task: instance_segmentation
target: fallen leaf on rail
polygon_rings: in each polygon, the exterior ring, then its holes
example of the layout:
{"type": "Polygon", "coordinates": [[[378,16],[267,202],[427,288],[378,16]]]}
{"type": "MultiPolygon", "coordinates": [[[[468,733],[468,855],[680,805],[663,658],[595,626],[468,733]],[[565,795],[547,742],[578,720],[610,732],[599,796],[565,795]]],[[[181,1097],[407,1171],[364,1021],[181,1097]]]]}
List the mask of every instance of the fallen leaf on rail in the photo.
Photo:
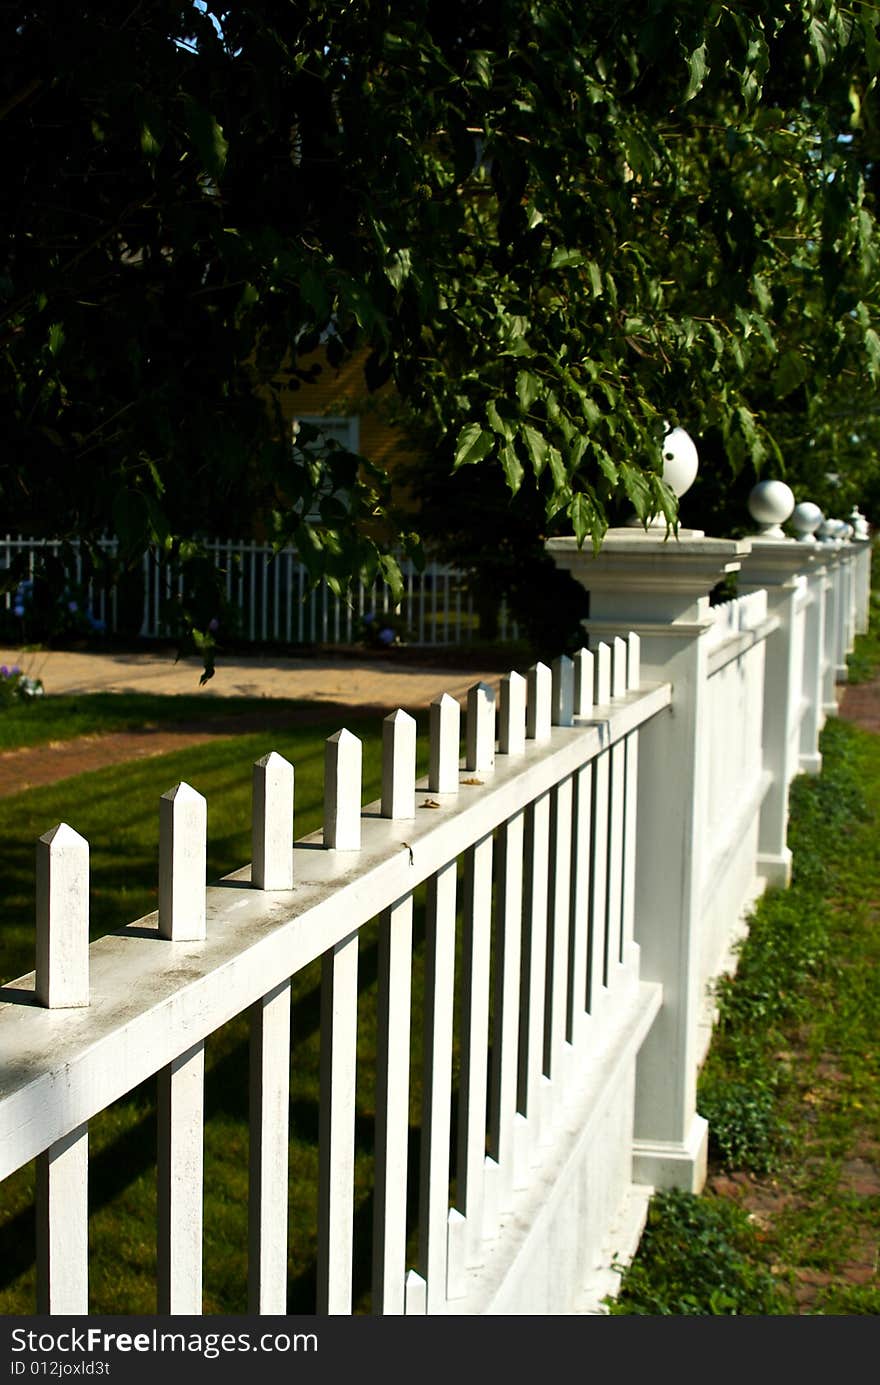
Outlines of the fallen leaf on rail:
{"type": "Polygon", "coordinates": [[[419,806],[426,808],[439,808],[441,805],[436,801],[431,799],[427,799],[419,806]]]}
{"type": "Polygon", "coordinates": [[[465,785],[483,785],[485,781],[475,778],[461,779],[461,783],[465,785]]]}

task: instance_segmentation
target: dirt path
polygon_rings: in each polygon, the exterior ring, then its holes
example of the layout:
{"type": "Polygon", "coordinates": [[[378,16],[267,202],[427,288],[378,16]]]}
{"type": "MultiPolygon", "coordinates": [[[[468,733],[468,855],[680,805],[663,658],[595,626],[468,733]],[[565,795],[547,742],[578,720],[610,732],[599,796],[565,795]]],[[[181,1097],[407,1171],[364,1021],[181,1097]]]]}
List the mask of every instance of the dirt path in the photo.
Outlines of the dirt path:
{"type": "Polygon", "coordinates": [[[318,715],[329,723],[337,721],[340,726],[368,715],[380,719],[388,710],[383,707],[365,707],[354,710],[349,706],[327,702],[317,712],[314,706],[297,710],[234,715],[195,722],[170,723],[159,727],[86,736],[0,753],[0,798],[14,795],[27,789],[49,785],[86,772],[106,768],[121,763],[168,754],[217,739],[313,723],[318,715]]]}
{"type": "Polygon", "coordinates": [[[874,732],[880,732],[880,679],[869,682],[845,686],[839,707],[840,717],[874,732]]]}

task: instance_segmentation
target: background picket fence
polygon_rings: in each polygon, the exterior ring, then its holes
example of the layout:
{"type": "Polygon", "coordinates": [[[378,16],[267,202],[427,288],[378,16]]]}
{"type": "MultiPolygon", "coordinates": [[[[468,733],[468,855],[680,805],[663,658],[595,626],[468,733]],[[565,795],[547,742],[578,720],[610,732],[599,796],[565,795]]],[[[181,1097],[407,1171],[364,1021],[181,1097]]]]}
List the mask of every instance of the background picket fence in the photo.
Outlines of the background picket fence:
{"type": "MultiPolygon", "coordinates": [[[[355,582],[345,598],[335,594],[325,581],[311,586],[306,568],[292,547],[277,551],[259,542],[214,538],[205,547],[224,577],[225,596],[235,623],[222,629],[220,639],[233,637],[251,642],[294,644],[353,644],[364,639],[364,617],[388,618],[401,642],[413,645],[452,645],[473,641],[479,637],[479,620],[467,572],[432,560],[419,572],[411,560],[398,553],[405,589],[402,602],[395,604],[387,584],[355,582]]],[[[138,596],[139,625],[135,631],[142,639],[166,638],[171,632],[166,607],[184,587],[153,549],[143,556],[142,591],[138,596]]],[[[121,600],[115,587],[107,590],[87,574],[79,545],[74,543],[76,582],[85,584],[85,598],[92,613],[111,634],[121,633],[121,600]]],[[[31,577],[42,551],[58,555],[60,545],[54,541],[7,535],[0,543],[0,560],[7,569],[16,557],[23,556],[31,577]]],[[[503,641],[517,641],[521,634],[502,597],[498,605],[498,638],[503,641]]],[[[15,605],[15,592],[6,592],[1,599],[9,621],[15,605]]],[[[100,544],[111,557],[117,553],[117,539],[107,538],[100,544]]]]}

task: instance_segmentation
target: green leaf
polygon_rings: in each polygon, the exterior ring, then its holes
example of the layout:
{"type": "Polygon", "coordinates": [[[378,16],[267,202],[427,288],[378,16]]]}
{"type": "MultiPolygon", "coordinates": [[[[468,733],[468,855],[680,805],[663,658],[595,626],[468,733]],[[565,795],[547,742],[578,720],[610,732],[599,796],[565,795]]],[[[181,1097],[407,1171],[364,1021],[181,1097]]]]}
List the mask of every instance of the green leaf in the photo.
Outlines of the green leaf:
{"type": "Polygon", "coordinates": [[[808,371],[807,365],[800,353],[792,348],[783,354],[773,376],[773,388],[777,398],[783,398],[792,392],[802,384],[807,377],[808,371]]]}
{"type": "Polygon", "coordinates": [[[65,337],[63,325],[59,323],[55,323],[50,326],[48,336],[48,345],[50,353],[54,356],[58,354],[64,342],[65,337]]]}
{"type": "Polygon", "coordinates": [[[488,89],[492,83],[491,58],[492,54],[485,50],[474,50],[469,55],[470,65],[480,85],[488,89]]]}
{"type": "Polygon", "coordinates": [[[405,594],[405,584],[399,564],[393,556],[388,554],[380,554],[378,562],[379,569],[386,584],[390,589],[392,600],[395,605],[401,602],[405,594]]]}
{"type": "Polygon", "coordinates": [[[758,433],[754,415],[744,406],[738,406],[735,412],[748,448],[749,454],[753,465],[757,468],[766,455],[766,450],[758,433]]]}
{"type": "Polygon", "coordinates": [[[520,487],[524,476],[524,469],[517,455],[513,443],[508,443],[500,449],[499,455],[507,483],[512,495],[516,494],[520,487]]]}
{"type": "Polygon", "coordinates": [[[204,170],[214,178],[220,178],[225,167],[228,149],[228,143],[214,115],[193,99],[188,97],[185,105],[187,129],[204,170]]]}
{"type": "Polygon", "coordinates": [[[706,43],[705,42],[688,55],[688,64],[689,80],[682,100],[686,103],[693,99],[702,86],[706,78],[708,70],[706,43]]]}
{"type": "Polygon", "coordinates": [[[874,328],[870,328],[865,332],[864,339],[865,348],[868,356],[868,369],[872,380],[876,381],[880,375],[880,338],[874,328]]]}
{"type": "Polygon", "coordinates": [[[547,462],[549,453],[549,444],[541,433],[531,425],[525,424],[522,429],[522,433],[535,476],[540,476],[547,462]]]}
{"type": "Polygon", "coordinates": [[[511,440],[513,436],[513,425],[501,416],[496,401],[490,401],[487,406],[486,413],[488,423],[492,429],[507,441],[511,440]]]}
{"type": "Polygon", "coordinates": [[[619,472],[627,498],[633,506],[639,519],[644,523],[652,516],[654,509],[650,484],[644,473],[627,463],[620,463],[619,472]]]}
{"type": "Polygon", "coordinates": [[[475,464],[481,461],[493,450],[495,443],[491,432],[487,431],[479,423],[471,423],[463,427],[458,435],[453,470],[458,470],[461,466],[475,464]]]}
{"type": "Polygon", "coordinates": [[[399,291],[404,281],[411,274],[411,251],[404,247],[394,255],[386,266],[385,271],[386,276],[394,288],[399,291]]]}
{"type": "Polygon", "coordinates": [[[601,296],[603,292],[602,276],[598,264],[592,260],[587,260],[587,267],[593,296],[597,298],[601,296]]]}
{"type": "Polygon", "coordinates": [[[566,469],[559,449],[551,445],[548,449],[548,458],[550,470],[554,485],[556,489],[561,489],[568,484],[568,479],[566,469]]]}
{"type": "Polygon", "coordinates": [[[583,492],[577,492],[573,496],[567,507],[566,513],[571,520],[574,533],[579,547],[583,545],[586,536],[592,531],[595,517],[593,507],[587,495],[583,492]]]}
{"type": "Polygon", "coordinates": [[[527,411],[541,392],[541,382],[533,373],[523,370],[518,373],[516,379],[516,390],[520,405],[523,411],[527,411]]]}
{"type": "Polygon", "coordinates": [[[147,123],[144,123],[141,128],[140,139],[140,144],[142,151],[147,158],[152,159],[156,159],[160,153],[162,145],[159,139],[147,123]]]}
{"type": "Polygon", "coordinates": [[[864,51],[869,73],[874,78],[880,71],[880,42],[877,37],[876,26],[877,22],[875,10],[863,6],[860,18],[864,42],[864,51]]]}
{"type": "Polygon", "coordinates": [[[833,53],[834,45],[833,36],[825,23],[816,16],[810,19],[809,29],[810,43],[815,53],[820,67],[824,67],[833,53]]]}
{"type": "Polygon", "coordinates": [[[551,269],[572,267],[584,264],[587,260],[582,251],[562,247],[558,247],[552,252],[550,263],[551,269]]]}
{"type": "Polygon", "coordinates": [[[619,479],[619,474],[618,469],[611,457],[604,448],[596,448],[600,468],[603,474],[612,486],[616,486],[619,479]]]}

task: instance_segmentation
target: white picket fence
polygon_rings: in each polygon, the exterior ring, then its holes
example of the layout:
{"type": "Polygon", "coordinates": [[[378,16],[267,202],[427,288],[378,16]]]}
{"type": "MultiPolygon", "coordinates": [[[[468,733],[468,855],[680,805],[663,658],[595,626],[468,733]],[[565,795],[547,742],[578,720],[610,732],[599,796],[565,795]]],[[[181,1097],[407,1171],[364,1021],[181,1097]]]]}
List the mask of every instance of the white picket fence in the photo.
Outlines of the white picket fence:
{"type": "MultiPolygon", "coordinates": [[[[372,614],[380,627],[386,617],[403,643],[415,645],[453,645],[475,640],[479,633],[479,619],[468,574],[454,566],[430,560],[421,571],[408,558],[398,554],[404,585],[403,599],[397,604],[384,581],[354,582],[346,596],[336,595],[325,581],[312,586],[307,570],[294,548],[275,549],[255,541],[217,538],[206,541],[206,549],[223,577],[222,585],[228,604],[238,615],[233,629],[221,628],[219,638],[290,644],[353,644],[364,638],[364,618],[372,614]]],[[[149,550],[142,559],[143,599],[139,637],[153,640],[170,635],[166,605],[183,592],[183,577],[174,573],[155,550],[149,550]]],[[[59,554],[59,542],[8,535],[0,543],[0,563],[7,568],[22,554],[31,577],[43,553],[59,554]]],[[[116,588],[107,589],[88,578],[86,596],[90,610],[111,634],[119,632],[119,598],[116,588]]],[[[498,638],[515,642],[521,633],[501,597],[498,606],[498,638]]],[[[74,544],[76,583],[82,583],[85,570],[78,544],[74,544]]],[[[100,543],[109,556],[117,555],[117,539],[107,538],[100,543]]],[[[14,610],[15,592],[6,592],[1,599],[8,614],[14,610]]]]}
{"type": "Polygon", "coordinates": [[[324,829],[292,844],[294,768],[273,752],[253,766],[253,863],[205,887],[207,803],[185,782],[160,800],[159,910],[88,946],[88,845],[69,824],[58,824],[37,843],[36,971],[4,986],[0,1011],[0,1178],[37,1159],[37,1312],[88,1314],[88,1122],[125,1093],[155,1077],[158,1108],[158,1313],[202,1313],[205,1041],[235,1015],[250,1015],[249,1302],[253,1314],[287,1311],[288,1199],[298,1194],[288,1166],[292,977],[321,958],[321,1054],[316,1314],[351,1314],[360,935],[379,919],[372,1307],[373,1314],[595,1314],[618,1280],[610,1265],[635,1250],[653,1189],[702,1186],[707,1131],[696,1109],[696,1079],[711,1021],[711,989],[760,889],[787,881],[787,786],[798,768],[819,769],[817,735],[831,709],[826,690],[866,618],[864,545],[795,551],[748,545],[701,539],[668,558],[673,617],[657,595],[664,575],[650,544],[612,535],[598,560],[554,540],[550,551],[590,577],[593,650],[503,677],[497,691],[477,683],[467,696],[463,742],[460,704],[447,694],[431,703],[427,777],[416,780],[416,722],[401,710],[384,719],[382,799],[362,807],[360,741],[344,728],[325,743],[324,829]],[[423,1002],[415,1014],[412,995],[414,891],[427,885],[423,1002]],[[742,566],[744,595],[710,611],[705,598],[719,566],[742,566]],[[410,1091],[417,1075],[422,1090],[420,1165],[409,1166],[410,1091]],[[617,600],[626,619],[641,601],[641,631],[599,639],[617,600]],[[417,1191],[417,1250],[408,1258],[407,1191],[417,1191]],[[423,1028],[421,1071],[409,1070],[412,1025],[423,1028]]]}

